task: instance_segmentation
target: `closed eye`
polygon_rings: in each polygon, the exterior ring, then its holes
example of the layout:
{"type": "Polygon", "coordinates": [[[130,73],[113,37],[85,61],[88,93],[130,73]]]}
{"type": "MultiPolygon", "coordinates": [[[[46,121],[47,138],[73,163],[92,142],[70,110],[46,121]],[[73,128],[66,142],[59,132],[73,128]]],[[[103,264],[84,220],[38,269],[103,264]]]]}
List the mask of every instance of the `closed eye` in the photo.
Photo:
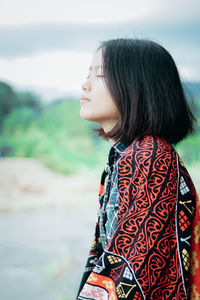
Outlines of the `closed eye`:
{"type": "MultiPolygon", "coordinates": [[[[96,75],[96,77],[105,77],[102,75],[96,75]]],[[[85,78],[87,79],[91,76],[89,75],[85,78]]]]}

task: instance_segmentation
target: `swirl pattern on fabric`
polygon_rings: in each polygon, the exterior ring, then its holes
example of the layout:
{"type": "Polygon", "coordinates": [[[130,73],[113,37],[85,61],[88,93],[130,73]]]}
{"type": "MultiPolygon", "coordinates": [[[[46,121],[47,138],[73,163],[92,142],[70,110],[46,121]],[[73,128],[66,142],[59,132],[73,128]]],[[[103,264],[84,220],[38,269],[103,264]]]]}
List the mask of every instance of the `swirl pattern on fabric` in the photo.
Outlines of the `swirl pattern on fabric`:
{"type": "MultiPolygon", "coordinates": [[[[196,279],[200,269],[195,260],[200,263],[198,248],[200,221],[197,206],[198,198],[194,186],[188,173],[174,148],[163,139],[149,136],[134,140],[121,156],[118,162],[118,222],[114,232],[105,249],[101,249],[101,239],[98,221],[96,227],[96,246],[90,253],[87,266],[93,262],[93,270],[87,273],[82,283],[84,293],[77,299],[84,299],[83,294],[91,294],[91,285],[97,289],[101,288],[106,290],[108,299],[150,299],[155,300],[160,299],[189,299],[190,295],[198,295],[199,287],[196,279]],[[196,248],[192,251],[191,246],[191,232],[194,237],[192,243],[196,248]],[[96,254],[96,261],[92,258],[96,254]]],[[[86,299],[97,299],[94,297],[86,299]]]]}

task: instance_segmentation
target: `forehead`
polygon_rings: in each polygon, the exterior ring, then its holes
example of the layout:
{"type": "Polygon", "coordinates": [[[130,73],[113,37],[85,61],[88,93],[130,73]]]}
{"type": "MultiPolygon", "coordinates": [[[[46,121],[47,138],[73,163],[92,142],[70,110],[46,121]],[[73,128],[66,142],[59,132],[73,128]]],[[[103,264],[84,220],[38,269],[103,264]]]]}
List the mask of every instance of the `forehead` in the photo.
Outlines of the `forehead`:
{"type": "Polygon", "coordinates": [[[89,70],[93,69],[97,69],[102,68],[102,55],[101,50],[98,50],[94,55],[90,65],[89,70]]]}

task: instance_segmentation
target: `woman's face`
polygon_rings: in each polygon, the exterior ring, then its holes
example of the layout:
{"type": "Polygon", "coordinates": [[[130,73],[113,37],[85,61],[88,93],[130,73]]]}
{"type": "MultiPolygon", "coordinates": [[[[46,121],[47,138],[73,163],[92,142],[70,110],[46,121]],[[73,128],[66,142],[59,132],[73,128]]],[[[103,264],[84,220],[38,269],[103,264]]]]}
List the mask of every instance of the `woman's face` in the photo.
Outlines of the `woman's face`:
{"type": "Polygon", "coordinates": [[[88,76],[86,80],[82,85],[82,99],[87,98],[90,100],[81,100],[80,115],[81,118],[90,121],[96,122],[102,125],[105,132],[106,132],[113,128],[117,122],[119,118],[119,112],[117,108],[106,87],[103,76],[102,61],[102,51],[100,48],[95,54],[92,60],[89,70],[88,76]]]}

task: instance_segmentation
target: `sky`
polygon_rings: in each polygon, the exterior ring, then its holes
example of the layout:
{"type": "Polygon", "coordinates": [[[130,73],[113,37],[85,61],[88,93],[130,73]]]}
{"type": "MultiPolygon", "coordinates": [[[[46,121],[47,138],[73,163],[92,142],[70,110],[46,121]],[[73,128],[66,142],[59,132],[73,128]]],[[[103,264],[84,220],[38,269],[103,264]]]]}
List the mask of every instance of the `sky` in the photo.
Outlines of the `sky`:
{"type": "Polygon", "coordinates": [[[65,95],[72,95],[81,96],[81,84],[85,80],[92,57],[100,42],[106,39],[124,37],[134,37],[151,39],[161,44],[172,54],[183,80],[200,81],[200,1],[194,0],[139,0],[125,0],[117,2],[116,0],[87,0],[81,1],[75,0],[71,1],[65,0],[0,0],[0,80],[11,84],[15,89],[32,90],[39,94],[46,101],[50,101],[57,97],[61,97],[65,95]]]}

